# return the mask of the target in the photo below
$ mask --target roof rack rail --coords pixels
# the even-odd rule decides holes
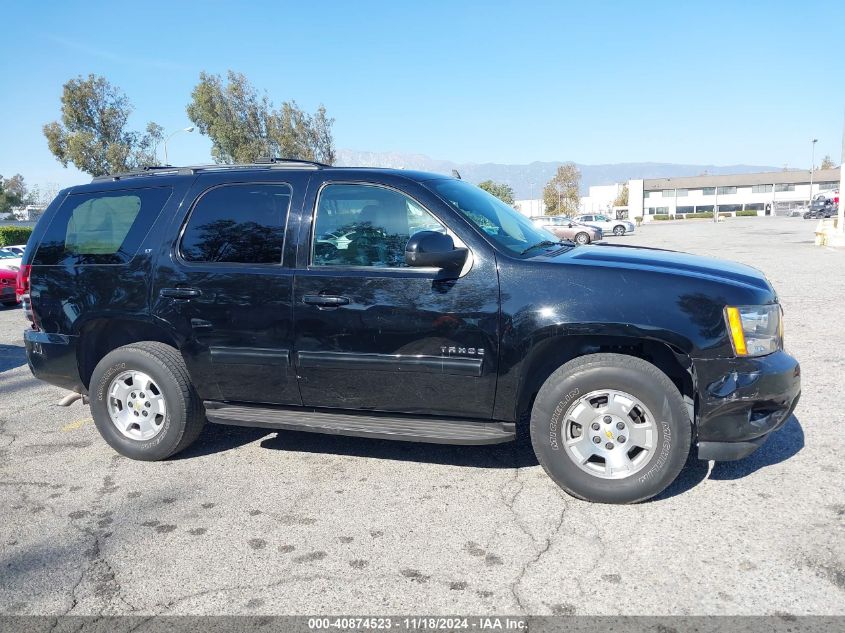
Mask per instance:
[[[148,166],[129,171],[92,177],[92,182],[115,181],[130,177],[149,176],[166,173],[190,175],[205,171],[220,171],[234,169],[254,169],[259,168],[272,169],[277,168],[281,169],[299,166],[312,169],[319,169],[331,166],[326,164],[308,160],[273,158],[261,158],[252,163],[224,164],[218,164],[187,166],[174,166],[170,165],[158,166]]]
[[[330,167],[330,165],[316,161],[304,159],[285,158],[275,157],[260,157],[255,160],[255,164],[280,164],[284,163],[295,164],[307,164],[319,167]]]

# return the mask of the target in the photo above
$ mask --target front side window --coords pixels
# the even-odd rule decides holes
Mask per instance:
[[[291,198],[291,187],[286,184],[239,184],[222,186],[210,190],[200,197],[191,213],[181,241],[181,256],[186,261],[194,263],[204,262],[254,264],[281,264],[285,225]]]
[[[329,184],[322,189],[317,208],[312,247],[312,266],[355,266],[397,268],[405,267],[405,247],[411,235],[423,230],[446,232],[445,227],[425,209],[409,197],[395,190],[368,184]]]
[[[173,191],[168,187],[72,194],[65,199],[57,211],[37,249],[33,263],[41,265],[70,264],[114,264],[125,263],[134,256],[144,238]]]

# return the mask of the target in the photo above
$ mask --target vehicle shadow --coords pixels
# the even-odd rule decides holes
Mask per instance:
[[[172,458],[176,460],[193,458],[230,450],[261,439],[261,449],[339,455],[410,462],[439,464],[478,468],[520,468],[538,465],[527,432],[518,433],[516,441],[503,444],[474,446],[420,443],[292,431],[283,431],[212,424],[207,424],[200,438],[190,447]]]
[[[219,425],[208,423],[204,428],[198,439],[189,447],[169,459],[176,461],[200,457],[228,451],[253,442],[275,432],[271,430],[258,428]]]
[[[267,449],[350,456],[419,463],[426,463],[476,468],[520,468],[538,465],[527,433],[518,433],[515,441],[502,444],[469,446],[457,445],[420,443],[367,438],[327,435],[293,431],[283,431],[262,441],[261,447]]]
[[[792,415],[785,425],[779,430],[773,433],[765,443],[756,451],[744,459],[732,462],[716,462],[710,474],[710,479],[719,480],[732,480],[741,478],[751,474],[762,468],[780,463],[794,456],[804,447],[805,441],[804,433],[799,421],[796,416]]]
[[[426,463],[474,468],[525,468],[539,465],[531,445],[526,425],[521,425],[514,442],[492,445],[471,446],[418,443],[312,433],[296,431],[278,431],[266,429],[207,424],[200,438],[191,447],[171,458],[175,460],[190,459],[227,451],[260,440],[261,449],[359,457],[418,463]],[[785,426],[777,432],[759,449],[749,457],[735,462],[716,462],[711,471],[709,462],[698,460],[693,450],[677,479],[665,490],[650,501],[663,500],[687,492],[709,477],[716,480],[739,479],[767,466],[782,462],[798,453],[804,445],[804,433],[796,417],[792,416]]]
[[[4,372],[18,367],[26,365],[27,361],[24,347],[19,345],[0,344],[0,372]]]
[[[804,447],[804,432],[798,420],[793,414],[783,427],[777,431],[756,451],[746,458],[730,462],[714,462],[712,470],[708,461],[698,460],[693,449],[684,468],[674,482],[665,490],[650,501],[657,501],[670,498],[688,491],[706,479],[719,480],[729,480],[740,479],[762,468],[782,462],[796,455]]]

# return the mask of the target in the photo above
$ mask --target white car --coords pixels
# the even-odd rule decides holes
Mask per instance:
[[[18,257],[23,257],[25,251],[26,245],[12,245],[8,246],[0,247],[0,251],[6,251],[10,252],[14,254]]]
[[[16,271],[20,269],[22,258],[14,253],[0,248],[0,269],[6,269]]]
[[[584,214],[575,217],[574,220],[580,223],[590,225],[601,229],[605,235],[610,233],[619,236],[634,232],[635,226],[633,223],[626,220],[616,220],[604,215],[598,214]]]

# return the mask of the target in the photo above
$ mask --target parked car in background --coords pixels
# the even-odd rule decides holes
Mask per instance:
[[[537,226],[543,228],[560,238],[570,240],[583,245],[602,239],[603,235],[602,230],[596,227],[578,223],[571,218],[564,216],[535,216],[530,219]]]
[[[0,269],[0,304],[7,306],[15,306],[19,301],[15,290],[16,286],[17,272],[7,269]]]
[[[0,249],[0,269],[11,270],[16,272],[19,270],[21,263],[21,256],[6,250]]]
[[[585,214],[574,217],[575,221],[602,229],[603,233],[613,233],[614,235],[621,236],[627,233],[633,233],[635,229],[634,223],[624,220],[617,220],[601,214]]]
[[[10,245],[12,246],[7,246],[0,248],[0,251],[10,252],[19,257],[23,257],[25,250],[25,245]]]
[[[835,216],[837,213],[837,209],[832,200],[822,197],[818,197],[812,201],[808,210],[803,215],[803,219],[816,219],[829,218]]]

